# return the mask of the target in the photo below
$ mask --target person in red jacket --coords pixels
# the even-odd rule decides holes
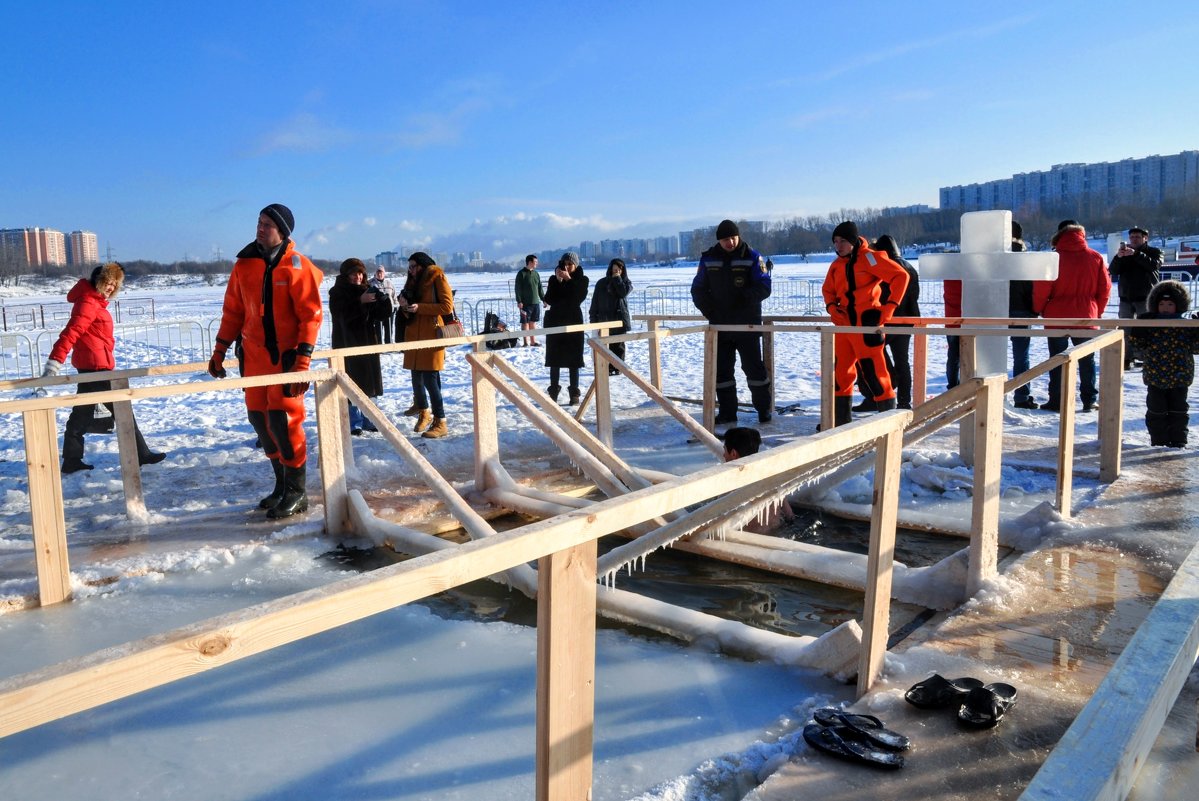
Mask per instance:
[[[883,252],[870,249],[866,239],[860,236],[856,222],[844,221],[833,230],[832,241],[838,258],[831,264],[823,285],[823,294],[829,314],[836,325],[851,326],[882,326],[893,317],[899,301],[905,294],[910,279],[908,273]],[[854,382],[858,369],[862,370],[866,385],[880,412],[896,408],[896,392],[892,384],[883,347],[883,334],[838,334],[835,338],[835,426],[850,423]],[[881,300],[883,283],[891,286],[887,301]]]
[[[89,278],[81,278],[68,293],[67,300],[73,304],[71,316],[52,349],[42,376],[51,376],[60,374],[69,351],[72,364],[79,373],[112,371],[115,367],[114,352],[115,341],[113,321],[107,307],[110,299],[117,294],[124,280],[124,270],[119,263],[114,262],[95,267]],[[85,433],[110,433],[114,430],[113,403],[105,403],[108,415],[97,419],[95,403],[73,406],[64,431],[62,473],[67,474],[95,467],[83,461]],[[161,462],[166,454],[151,451],[134,421],[134,428],[139,464],[144,465]],[[78,393],[107,391],[112,388],[109,381],[80,382]]]
[[[1048,318],[1077,318],[1096,319],[1102,316],[1111,292],[1111,280],[1103,256],[1087,246],[1085,228],[1072,220],[1062,221],[1050,243],[1059,255],[1058,277],[1052,281],[1035,281],[1033,288],[1033,309],[1037,316]],[[1093,411],[1097,406],[1095,356],[1091,354],[1080,359],[1078,369],[1083,412]],[[1060,411],[1061,393],[1061,368],[1053,368],[1049,378],[1049,400],[1040,408],[1055,412]],[[1067,350],[1071,339],[1075,345],[1082,343],[1086,338],[1050,337],[1047,341],[1050,357]]]
[[[255,240],[239,252],[226,288],[221,321],[208,371],[214,378],[225,378],[224,360],[227,350],[239,338],[242,346],[242,371],[243,377],[307,371],[323,316],[319,288],[324,275],[304,256],[297,252],[289,236],[295,227],[292,212],[281,204],[270,204],[259,213]],[[248,416],[275,474],[275,489],[258,503],[271,518],[284,518],[308,509],[306,490],[307,441],[304,432],[306,382],[247,388],[245,394]]]

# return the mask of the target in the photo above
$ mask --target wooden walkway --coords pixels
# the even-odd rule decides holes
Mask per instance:
[[[988,598],[986,592],[962,610],[934,621],[892,649],[883,682],[851,708],[880,716],[889,727],[909,735],[913,744],[903,770],[887,772],[841,762],[801,745],[796,757],[747,797],[753,801],[791,801],[798,798],[857,801],[864,798],[933,801],[1018,798],[1060,738],[1092,695],[1199,536],[1199,451],[1140,447],[1126,450],[1122,477],[1074,514],[1079,528],[1055,541],[1059,544],[1018,557],[1002,566],[1001,591]],[[1199,754],[1195,753],[1197,688],[1188,686],[1179,699],[1130,798],[1142,801],[1181,801],[1195,798],[1199,779]],[[902,700],[904,690],[934,670],[950,677],[967,676],[1013,684],[1021,692],[1016,706],[995,730],[978,731],[960,728],[952,710],[920,710]],[[1013,439],[1004,451],[1035,451],[1035,443]]]

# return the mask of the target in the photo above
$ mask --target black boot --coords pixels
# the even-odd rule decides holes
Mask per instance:
[[[90,470],[95,469],[93,465],[84,462],[78,458],[68,458],[63,460],[61,470],[61,474],[68,474],[85,470]]]
[[[576,387],[570,387],[568,391],[569,393],[569,406],[577,406],[579,403],[581,395],[580,390]]]
[[[881,412],[890,411],[896,408],[896,398],[890,398],[888,399],[874,401],[876,411]]]
[[[880,410],[876,401],[872,398],[867,397],[860,403],[852,407],[852,412],[875,412]]]
[[[271,509],[277,505],[283,497],[286,489],[285,480],[285,469],[281,462],[277,460],[271,460],[271,464],[275,477],[275,485],[273,491],[267,496],[260,500],[258,505],[260,509]]]
[[[299,467],[283,467],[285,486],[285,492],[277,505],[268,510],[267,515],[271,519],[285,518],[306,511],[308,507],[308,499],[306,493],[306,464]]]
[[[558,397],[561,390],[560,385],[556,384],[552,384],[547,388],[547,393],[552,401],[557,402]]]
[[[834,426],[840,426],[848,424],[852,422],[852,396],[836,396],[834,399]]]

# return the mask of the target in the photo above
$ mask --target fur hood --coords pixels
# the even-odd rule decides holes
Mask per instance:
[[[108,280],[114,281],[116,285],[113,296],[118,294],[123,285],[125,274],[122,266],[118,263],[114,262],[110,262],[96,267],[91,273],[90,282],[93,288],[97,288],[102,283]]]
[[[1055,249],[1082,250],[1086,249],[1086,235],[1085,228],[1078,224],[1070,224],[1063,227],[1054,234],[1051,240],[1051,246]]]
[[[1165,280],[1156,284],[1150,292],[1147,302],[1147,311],[1156,315],[1158,302],[1164,298],[1173,299],[1176,307],[1177,313],[1184,314],[1189,311],[1190,299],[1189,293],[1184,284],[1174,280]]]

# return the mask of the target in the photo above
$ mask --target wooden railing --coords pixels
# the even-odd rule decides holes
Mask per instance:
[[[641,489],[558,516],[315,589],[79,658],[0,682],[0,737],[4,736],[293,642],[465,583],[537,561],[538,633],[537,795],[539,799],[575,799],[587,796],[591,779],[597,538],[753,484],[770,482],[843,451],[869,446],[875,452],[877,513],[871,527],[871,587],[867,594],[858,684],[866,688],[878,677],[885,654],[902,430],[911,413],[896,411],[749,457]],[[117,426],[131,429],[131,401],[138,399],[238,390],[245,387],[309,380],[314,383],[326,528],[336,534],[350,527],[345,480],[346,391],[388,438],[400,436],[376,407],[360,396],[340,370],[330,368],[289,374],[118,389],[103,393],[12,400],[0,403],[0,413],[22,413],[25,419],[36,547],[54,556],[38,586],[46,594],[54,581],[63,586],[43,603],[66,598],[67,563],[53,411],[59,405],[116,401],[122,409]],[[203,370],[205,365],[193,364],[86,376],[123,382],[131,377]],[[402,345],[339,350],[316,355],[337,362],[348,355],[409,349]],[[478,349],[487,336],[438,341],[438,346],[473,342]],[[37,380],[34,384],[70,384],[76,377]],[[122,444],[122,470],[137,474],[136,459],[130,466]],[[547,331],[592,330],[597,326],[575,326]],[[53,541],[43,536],[48,527],[56,533]]]

